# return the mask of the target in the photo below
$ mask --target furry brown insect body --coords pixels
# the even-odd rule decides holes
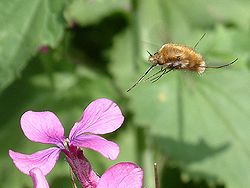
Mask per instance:
[[[161,69],[159,71],[145,79],[145,80],[149,80],[153,82],[155,82],[160,79],[163,75],[168,73],[173,70],[186,70],[196,72],[201,75],[205,70],[207,68],[212,68],[217,69],[228,66],[234,63],[239,59],[237,58],[233,61],[230,63],[218,66],[206,66],[205,62],[200,54],[198,53],[194,50],[200,41],[205,35],[204,33],[203,35],[195,45],[194,48],[192,48],[182,45],[177,44],[169,43],[163,45],[160,50],[153,55],[149,52],[148,52],[150,56],[149,59],[150,64],[151,62],[151,67],[144,73],[134,85],[127,90],[127,92],[134,88],[135,86],[141,82],[144,78],[153,68],[157,66],[161,66]]]
[[[158,65],[162,66],[162,69],[168,69],[187,70],[194,71],[200,74],[204,72],[205,70],[205,62],[200,54],[194,51],[194,49],[181,45],[170,43],[162,46],[160,50],[153,55],[152,54],[149,58],[149,62],[150,62],[154,65]]]

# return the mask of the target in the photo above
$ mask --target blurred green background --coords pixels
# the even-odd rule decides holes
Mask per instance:
[[[229,0],[77,0],[70,1],[64,0],[2,0],[0,4],[0,141],[1,145],[0,164],[0,187],[18,187],[25,188],[32,187],[31,178],[21,173],[16,169],[8,156],[8,149],[30,154],[48,146],[30,142],[22,133],[19,123],[20,117],[27,110],[41,111],[48,110],[56,113],[66,129],[66,136],[76,120],[78,121],[84,108],[94,99],[104,97],[114,100],[121,108],[125,116],[125,121],[122,127],[113,134],[105,135],[108,139],[116,141],[120,146],[121,151],[117,161],[109,161],[93,151],[86,151],[88,158],[97,172],[101,174],[110,166],[120,161],[132,161],[144,168],[144,187],[154,188],[154,179],[153,164],[157,162],[161,187],[176,188],[204,188],[208,187],[227,188],[250,188],[250,18],[250,0],[233,1]],[[192,47],[204,33],[208,33],[198,45],[197,50],[204,58],[209,65],[217,65],[227,63],[238,57],[238,61],[232,66],[216,70],[209,69],[202,75],[188,72],[174,71],[165,76],[155,83],[144,82],[127,94],[126,90],[149,68],[147,49],[154,54],[164,43],[171,42],[183,44]],[[47,178],[51,187],[71,187],[69,168],[62,155],[59,161]]]

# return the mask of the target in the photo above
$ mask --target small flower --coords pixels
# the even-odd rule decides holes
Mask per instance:
[[[82,150],[73,146],[75,148],[71,148],[70,151],[76,150],[76,152],[66,152],[66,159],[70,165],[72,170],[77,178],[82,187],[87,188],[117,188],[115,187],[123,188],[121,187],[127,188],[125,187],[134,188],[132,187],[138,188],[142,186],[143,172],[141,168],[136,165],[132,163],[126,162],[119,163],[115,165],[109,169],[99,178],[96,174],[92,169],[91,165],[87,158],[84,155]]]
[[[95,185],[85,185],[81,187],[90,188],[141,188],[143,183],[143,171],[140,167],[133,163],[129,162],[122,162],[113,166],[106,171],[96,183]],[[45,178],[40,169],[35,168],[32,173],[33,182],[34,184],[34,188],[49,188],[48,184]]]
[[[69,134],[69,138],[64,138],[64,129],[61,123],[55,114],[51,112],[38,112],[28,111],[23,114],[21,118],[21,127],[26,137],[32,141],[49,144],[53,144],[57,147],[53,147],[39,151],[30,155],[20,153],[9,150],[9,154],[17,168],[22,172],[30,176],[30,171],[35,168],[39,168],[45,176],[51,171],[59,157],[60,153],[63,152],[71,157],[77,154],[78,148],[86,148],[94,150],[100,153],[104,156],[112,160],[116,159],[119,153],[119,147],[118,145],[97,135],[100,134],[104,134],[112,132],[119,128],[123,122],[124,118],[118,106],[110,100],[104,98],[93,101],[84,111],[81,120],[75,123]]]

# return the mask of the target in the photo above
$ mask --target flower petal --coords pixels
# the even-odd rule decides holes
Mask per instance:
[[[12,159],[16,167],[22,172],[28,175],[29,175],[29,171],[36,167],[41,169],[42,173],[45,175],[46,175],[51,171],[59,157],[60,151],[60,149],[55,147],[39,151],[30,155],[28,155],[16,152],[9,150],[9,155]]]
[[[75,124],[70,133],[69,139],[74,139],[74,137],[84,133],[86,133],[103,134],[112,132],[119,128],[123,122],[124,118],[117,104],[110,100],[108,99],[102,98],[96,100],[89,104],[87,108],[86,108],[80,121],[80,122],[75,123]]]
[[[142,187],[143,179],[143,171],[141,168],[134,164],[129,162],[123,162],[115,165],[108,169],[101,177],[97,186],[97,188],[140,188]]]
[[[27,111],[22,115],[21,120],[21,127],[26,137],[30,139],[31,141],[45,143],[52,144],[56,144],[62,146],[61,144],[63,143],[64,137],[64,129],[59,120],[55,114],[51,112],[39,112]]]
[[[48,182],[47,181],[41,170],[38,168],[35,168],[31,169],[29,173],[32,178],[33,184],[34,184],[34,188],[49,188]]]
[[[95,135],[90,135],[81,135],[69,142],[72,144],[79,147],[88,148],[96,151],[100,153],[104,156],[112,160],[115,160],[117,157],[119,153],[119,146],[113,142],[107,140],[99,136]]]

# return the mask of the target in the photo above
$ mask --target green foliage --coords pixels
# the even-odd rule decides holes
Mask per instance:
[[[62,15],[65,2],[58,0],[54,1],[32,0],[24,2],[20,0],[16,0],[12,1],[2,1],[0,8],[0,22],[2,26],[0,32],[0,42],[1,46],[0,51],[0,91],[7,87],[10,83],[18,77],[30,58],[35,55],[42,45],[48,45],[54,47],[56,46],[63,35],[64,22]]]
[[[145,169],[145,187],[154,187],[153,163],[157,161],[162,187],[222,187],[235,188],[250,187],[250,148],[249,144],[250,132],[249,126],[250,118],[250,76],[249,72],[250,52],[249,24],[250,16],[250,2],[245,0],[231,2],[224,0],[218,1],[192,0],[188,1],[146,0],[119,1],[115,0],[78,0],[70,1],[52,0],[39,0],[27,1],[13,0],[0,2],[0,22],[2,26],[0,30],[0,109],[1,116],[0,139],[2,145],[0,159],[0,187],[31,187],[31,180],[16,169],[7,155],[9,149],[26,153],[31,153],[48,146],[32,143],[25,138],[19,127],[20,116],[27,110],[49,110],[56,113],[64,125],[67,134],[75,121],[79,119],[84,108],[94,99],[101,97],[110,98],[118,103],[125,115],[125,125],[113,134],[107,135],[108,139],[114,140],[121,146],[121,153],[116,161],[109,161],[91,150],[86,153],[97,172],[101,174],[109,167],[119,161],[134,161]],[[237,63],[224,69],[208,70],[202,75],[188,72],[174,71],[166,75],[154,84],[143,82],[128,93],[126,91],[145,71],[149,67],[147,50],[154,54],[165,42],[181,43],[192,47],[204,33],[207,33],[206,37],[200,42],[196,50],[203,55],[208,65],[222,64],[227,63],[238,57]],[[62,158],[47,178],[52,187],[71,187],[68,166]],[[41,46],[49,46],[48,53],[39,52]]]

